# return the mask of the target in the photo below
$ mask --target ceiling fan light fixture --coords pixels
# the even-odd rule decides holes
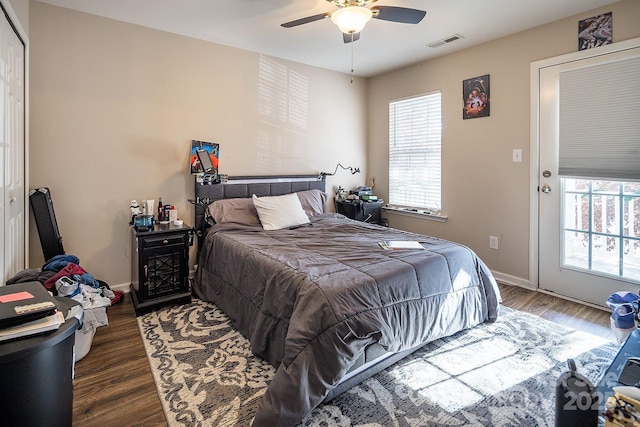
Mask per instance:
[[[371,10],[365,7],[359,6],[349,6],[336,10],[331,16],[331,20],[342,32],[347,34],[358,33],[363,30],[367,22],[371,19],[373,14]]]

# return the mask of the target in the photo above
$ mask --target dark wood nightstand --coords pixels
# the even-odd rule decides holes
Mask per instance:
[[[189,248],[193,240],[193,229],[187,225],[159,224],[154,224],[154,229],[150,231],[138,232],[132,229],[132,268],[131,299],[137,317],[161,305],[172,302],[186,303],[191,301],[188,276],[189,264]]]
[[[372,201],[372,202],[358,200],[354,201],[336,201],[336,211],[341,214],[351,219],[376,224],[381,224],[382,219],[381,214],[382,202]]]

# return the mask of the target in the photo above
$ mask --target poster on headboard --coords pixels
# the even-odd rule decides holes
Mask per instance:
[[[206,173],[204,174],[213,176],[213,180],[216,180],[218,176],[219,166],[219,143],[208,142],[197,140],[192,140],[190,156],[190,173],[193,174]],[[208,153],[212,169],[208,172],[203,169],[202,163],[198,155],[198,151],[203,150]]]

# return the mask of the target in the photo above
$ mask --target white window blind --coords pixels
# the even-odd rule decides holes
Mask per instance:
[[[389,204],[396,206],[440,210],[441,206],[441,96],[440,91],[416,97],[389,102]]]
[[[640,111],[638,86],[640,82],[640,57],[567,71],[560,74],[559,93],[559,175],[577,178],[606,178],[625,181],[640,180]]]

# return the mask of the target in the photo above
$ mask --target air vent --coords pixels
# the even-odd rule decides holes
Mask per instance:
[[[459,34],[455,34],[453,35],[445,38],[427,45],[428,47],[435,48],[455,41],[463,38],[465,37]]]

